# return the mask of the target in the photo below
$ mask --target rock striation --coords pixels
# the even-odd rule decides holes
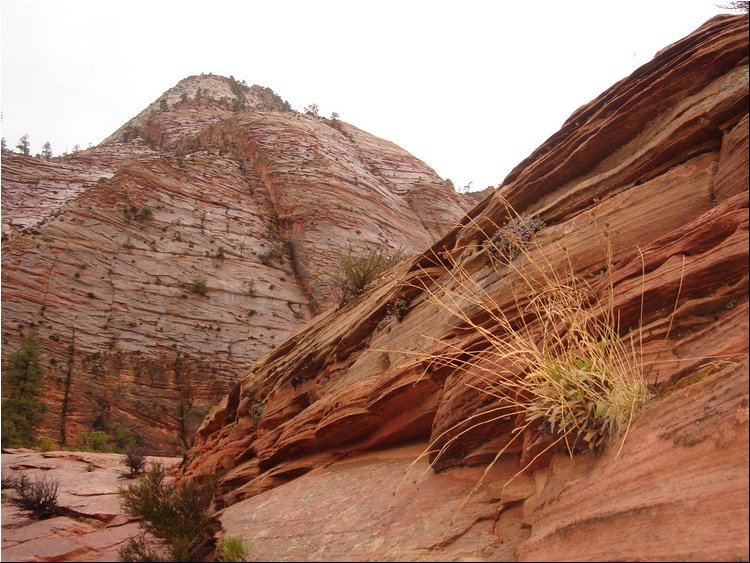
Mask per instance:
[[[260,359],[202,423],[183,469],[185,476],[221,471],[216,497],[224,533],[242,536],[262,560],[719,560],[748,558],[748,20],[742,16],[717,16],[575,112],[561,128],[509,174],[502,185],[426,251],[394,270],[375,288],[345,307],[325,311]],[[623,341],[635,342],[653,397],[621,438],[599,455],[585,452],[574,456],[545,447],[544,435],[529,428],[515,441],[519,419],[494,416],[499,402],[483,390],[478,367],[459,360],[486,357],[491,351],[475,327],[500,330],[485,308],[465,305],[462,319],[434,297],[472,284],[498,310],[512,311],[531,299],[517,273],[531,261],[559,272],[570,266],[588,285],[592,300],[610,293]],[[486,244],[515,213],[544,221],[533,248],[514,259],[515,268],[498,266]],[[499,450],[509,444],[474,494],[469,494]]]
[[[454,192],[432,169],[397,146],[340,121],[294,112],[272,90],[212,74],[186,78],[95,148],[48,160],[3,153],[2,356],[16,349],[23,332],[37,332],[47,373],[46,396],[50,409],[42,432],[63,444],[92,427],[113,430],[122,426],[141,436],[154,454],[186,451],[204,415],[256,361],[331,302],[327,284],[349,246],[377,248],[412,255],[436,241],[471,206],[471,200]]]

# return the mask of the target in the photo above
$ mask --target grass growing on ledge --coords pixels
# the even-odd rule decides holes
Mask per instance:
[[[532,432],[539,447],[529,454],[534,457],[515,475],[520,474],[546,452],[563,447],[570,455],[583,450],[598,452],[617,437],[622,436],[621,448],[634,417],[651,396],[644,373],[639,337],[621,338],[617,314],[613,307],[612,282],[597,294],[590,284],[576,275],[567,256],[556,267],[545,257],[535,235],[544,224],[537,220],[533,233],[524,230],[524,236],[512,236],[511,230],[502,228],[488,235],[482,247],[496,272],[509,280],[506,295],[513,296],[502,305],[479,284],[463,266],[449,255],[444,276],[433,277],[427,271],[419,287],[431,302],[452,314],[459,326],[474,334],[480,343],[471,351],[435,339],[435,343],[448,348],[444,354],[423,356],[434,366],[445,366],[466,374],[465,384],[490,397],[494,406],[471,415],[434,438],[422,456],[429,455],[433,467],[455,442],[482,425],[503,420],[516,420],[509,441],[496,455],[484,472],[485,477],[496,461],[519,439]],[[517,215],[513,224],[523,224],[526,220]],[[469,496],[481,486],[484,476],[476,485]]]
[[[234,536],[222,536],[220,542],[218,549],[218,561],[223,562],[243,562],[248,561],[249,553],[249,549],[241,538]]]

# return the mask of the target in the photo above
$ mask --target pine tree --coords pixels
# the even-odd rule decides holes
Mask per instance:
[[[4,397],[2,401],[2,447],[33,446],[37,440],[36,429],[48,407],[41,401],[43,372],[40,360],[38,339],[35,333],[28,333],[24,337],[18,350],[8,356],[5,370],[2,377],[2,390]]]
[[[49,141],[48,141],[46,142],[45,142],[42,148],[42,154],[41,152],[42,157],[49,161],[52,156],[52,152],[51,145]]]
[[[30,144],[28,138],[28,134],[24,134],[19,140],[19,142],[16,146],[17,149],[19,149],[19,153],[25,156],[30,156]]]

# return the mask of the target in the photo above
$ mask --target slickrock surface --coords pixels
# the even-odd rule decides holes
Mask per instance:
[[[412,466],[426,447],[426,443],[364,453],[326,465],[321,464],[296,479],[226,508],[219,516],[224,533],[245,538],[255,561],[568,561],[637,560],[719,561],[747,560],[747,437],[747,363],[740,369],[726,371],[673,394],[641,416],[632,427],[619,457],[615,448],[596,458],[583,453],[573,459],[559,453],[545,469],[513,478],[519,469],[516,457],[496,463],[477,492],[470,493],[485,471],[483,467],[459,468],[441,473],[430,471],[424,458]]]
[[[501,187],[425,253],[397,269],[370,292],[340,310],[328,310],[262,358],[202,423],[186,475],[226,470],[216,492],[225,533],[243,537],[259,560],[401,560],[405,558],[444,560],[748,560],[748,25],[746,16],[720,16],[662,51],[651,61],[575,112],[560,130],[513,170]],[[477,285],[507,313],[528,299],[516,271],[491,260],[483,242],[508,220],[506,201],[523,217],[538,216],[546,222],[530,257],[559,271],[569,264],[592,285],[591,296],[605,296],[610,284],[623,338],[642,342],[642,357],[655,397],[635,419],[621,452],[619,440],[599,456],[580,454],[571,460],[559,453],[537,456],[545,446],[530,429],[512,444],[480,494],[474,495],[452,528],[446,524],[482,470],[499,449],[515,437],[513,417],[490,418],[498,403],[480,390],[477,372],[450,366],[445,357],[481,355],[489,344],[428,295],[464,282]],[[396,491],[404,470],[426,445],[447,447],[418,491],[410,485]],[[477,307],[466,309],[471,322],[497,330],[488,313]],[[501,485],[525,466],[518,490]],[[413,472],[423,474],[427,462],[419,462]],[[415,449],[387,449],[414,442]],[[527,260],[523,254],[514,262],[520,269]]]
[[[330,302],[327,281],[347,247],[376,246],[413,255],[435,241],[458,220],[472,200],[455,193],[433,170],[392,143],[376,138],[346,123],[293,113],[270,89],[255,86],[244,89],[224,77],[205,75],[186,78],[96,148],[49,160],[3,154],[2,356],[16,349],[22,332],[37,331],[47,372],[46,399],[51,407],[42,432],[63,443],[95,425],[113,430],[122,425],[141,436],[154,454],[185,451],[205,414],[258,359]],[[233,112],[234,89],[240,88],[245,107]]]
[[[137,521],[123,515],[119,501],[118,490],[134,482],[122,476],[126,469],[122,455],[63,451],[42,453],[25,452],[21,450],[10,450],[2,453],[2,473],[3,479],[25,474],[32,480],[42,478],[58,482],[58,505],[66,514],[43,520],[32,520],[6,501],[2,504],[2,559],[6,561],[117,561],[119,548],[127,539],[140,533],[140,526]],[[173,468],[180,460],[176,458],[147,457],[147,463],[160,463],[167,469]]]

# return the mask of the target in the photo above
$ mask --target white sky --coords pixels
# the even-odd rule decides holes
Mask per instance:
[[[336,111],[343,120],[403,147],[460,187],[472,181],[472,190],[499,184],[508,172],[561,126],[572,112],[653,57],[658,50],[688,34],[721,10],[710,0],[599,0],[595,1],[419,0],[266,0],[226,1],[106,0],[2,1],[1,125],[8,147],[14,149],[22,134],[29,133],[32,155],[49,139],[55,156],[78,145],[97,144],[185,76],[211,72],[270,87],[297,110],[316,102],[324,116]]]

